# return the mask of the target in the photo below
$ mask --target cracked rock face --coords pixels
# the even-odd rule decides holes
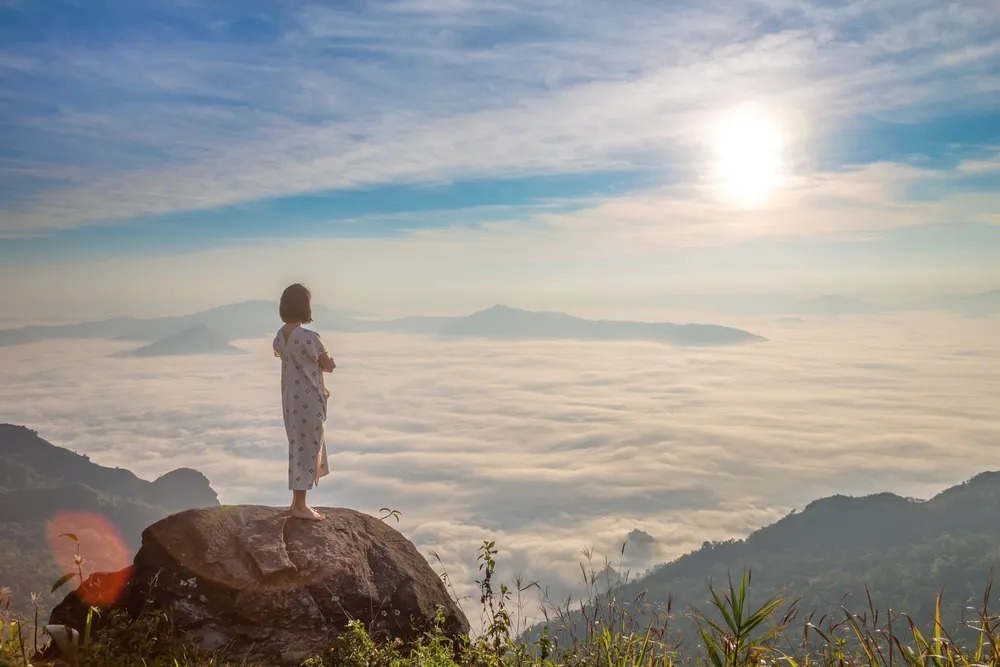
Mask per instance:
[[[184,640],[212,650],[225,647],[230,658],[248,657],[270,664],[293,663],[321,650],[353,619],[359,619],[376,635],[412,640],[431,627],[438,606],[444,609],[446,631],[453,636],[469,633],[469,624],[439,578],[409,540],[381,520],[346,508],[317,508],[327,519],[317,523],[288,517],[283,509],[258,506],[225,506],[184,511],[157,522],[145,530],[122,601],[118,603],[135,616],[148,604],[169,614]],[[51,622],[78,625],[70,612],[80,606],[73,593],[54,610]]]

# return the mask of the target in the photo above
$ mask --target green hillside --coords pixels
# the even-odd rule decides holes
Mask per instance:
[[[884,619],[889,610],[903,611],[924,627],[932,624],[936,596],[943,590],[942,614],[945,628],[959,638],[973,639],[964,623],[969,617],[969,608],[981,609],[984,592],[1000,562],[1000,472],[985,472],[926,501],[906,499],[887,492],[860,498],[837,496],[818,500],[741,540],[705,542],[700,549],[659,566],[632,581],[612,580],[610,586],[598,577],[599,594],[584,615],[574,611],[548,624],[564,642],[585,633],[586,617],[605,616],[610,602],[636,619],[640,626],[663,614],[671,601],[671,631],[678,642],[697,643],[697,633],[689,610],[709,607],[708,582],[717,587],[727,586],[730,574],[737,580],[744,568],[752,573],[751,601],[758,602],[779,595],[797,603],[799,619],[844,619],[843,606],[855,613],[869,611],[868,593]],[[538,627],[527,634],[537,637]]]
[[[0,428],[0,587],[11,588],[12,608],[26,612],[31,606],[31,593],[41,594],[42,610],[50,607],[65,595],[65,589],[54,595],[49,593],[52,582],[64,573],[54,557],[50,533],[53,519],[66,512],[95,517],[112,525],[129,553],[134,552],[139,546],[142,531],[150,524],[170,514],[193,507],[218,505],[218,500],[207,479],[197,471],[186,469],[173,471],[151,482],[138,477],[128,470],[104,467],[91,462],[88,457],[58,447],[39,437],[36,432],[22,426],[3,424]],[[115,550],[122,549],[119,541],[97,531],[68,525],[67,530],[80,530],[85,566],[108,561]]]

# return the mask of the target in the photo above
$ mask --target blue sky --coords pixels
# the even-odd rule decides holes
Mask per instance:
[[[330,286],[331,301],[368,310],[441,310],[499,299],[516,304],[549,293],[548,308],[585,298],[598,284],[608,298],[631,295],[638,279],[682,293],[787,290],[783,275],[802,275],[799,289],[874,294],[986,289],[1000,285],[997,198],[1000,180],[1000,8],[994,0],[848,0],[799,2],[772,0],[726,3],[554,0],[410,0],[326,3],[160,1],[132,2],[3,0],[0,4],[0,280],[19,287],[0,297],[2,307],[47,317],[89,297],[97,310],[181,309],[271,294],[290,278]],[[149,279],[142,289],[123,286],[122,274],[140,269]]]

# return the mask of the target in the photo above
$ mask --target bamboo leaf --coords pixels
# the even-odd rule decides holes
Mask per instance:
[[[846,618],[851,626],[853,631],[865,653],[870,665],[875,663],[875,658],[869,646],[866,635],[852,614],[845,609],[844,610]]]
[[[943,594],[943,589],[938,595],[935,601],[934,627],[932,647],[932,657],[936,666],[941,667],[942,665],[941,657],[943,645],[942,639],[943,633],[943,627],[941,623],[941,602]]]
[[[723,599],[722,600],[710,584],[709,589],[714,601],[714,605],[720,612],[730,630],[731,634],[736,635],[739,629],[733,617],[728,611],[728,607]]]
[[[60,588],[70,580],[77,575],[73,572],[64,575],[57,580],[52,584],[51,591],[49,591],[53,593]]]
[[[723,667],[724,662],[721,656],[720,651],[716,642],[704,629],[699,626],[699,631],[701,635],[710,659],[715,667]]]
[[[734,620],[733,629],[733,634],[738,637],[742,623],[742,601],[738,598],[730,575],[729,584],[729,593],[728,600],[730,604],[732,616]]]
[[[911,619],[910,624],[911,632],[918,649],[921,654],[925,654],[929,653],[930,645],[916,626]]]
[[[725,635],[727,631],[723,628],[715,621],[699,610],[694,608],[694,612],[700,621],[703,621],[711,627],[715,631],[721,635]]]

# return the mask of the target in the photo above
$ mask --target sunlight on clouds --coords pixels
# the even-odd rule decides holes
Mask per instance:
[[[745,103],[720,115],[715,121],[712,130],[712,141],[715,157],[715,176],[722,191],[729,200],[740,206],[755,207],[764,203],[774,189],[779,186],[783,168],[784,135],[776,117],[759,104]]]
[[[790,26],[780,2],[667,8],[663,3],[637,3],[627,12],[597,2],[576,13],[559,3],[515,2],[509,8],[490,3],[445,4],[417,2],[406,7],[433,6],[444,11],[396,11],[381,3],[363,3],[363,9],[307,7],[275,21],[289,30],[266,48],[245,42],[201,43],[195,40],[116,43],[106,51],[53,41],[6,58],[34,58],[34,50],[46,54],[41,74],[53,84],[31,89],[25,109],[59,106],[58,114],[13,116],[12,132],[41,146],[8,170],[32,185],[0,205],[0,235],[12,236],[105,223],[134,224],[143,216],[240,204],[265,198],[389,183],[432,183],[450,179],[526,176],[645,166],[663,158],[688,166],[688,150],[707,112],[732,102],[734,92],[780,98],[782,109],[794,107],[839,124],[875,114],[935,117],[949,110],[980,109],[993,104],[1000,78],[983,64],[993,51],[998,16],[992,0],[975,0],[961,11],[940,2],[889,0],[886,12],[866,2],[849,2],[840,12],[803,2]],[[366,56],[333,57],[329,44],[349,38]],[[51,97],[54,91],[83,89],[95,108]],[[517,39],[519,27],[541,25],[550,39]],[[739,165],[736,191],[763,191],[760,183],[748,187],[750,169]],[[495,32],[498,19],[512,37],[480,45],[485,29]],[[70,142],[76,152],[43,150],[53,141]],[[73,154],[87,155],[87,164],[66,164]],[[911,35],[933,34],[916,50]],[[744,164],[743,158],[727,157],[724,162]]]
[[[895,285],[910,291],[908,298],[951,291],[980,291],[993,288],[1000,279],[1000,266],[982,249],[962,244],[963,228],[956,226],[949,246],[936,245],[934,255],[901,245],[892,257],[861,246],[897,230],[934,225],[995,225],[1000,223],[994,193],[970,188],[964,179],[1000,170],[1000,154],[992,152],[949,170],[899,163],[879,163],[789,177],[759,208],[738,208],[720,201],[716,192],[679,185],[584,200],[575,211],[555,212],[530,208],[478,227],[475,208],[450,212],[453,225],[395,236],[262,239],[176,256],[62,262],[57,273],[44,264],[0,263],[0,279],[20,287],[0,294],[0,309],[24,319],[184,313],[250,297],[271,299],[288,283],[302,280],[328,294],[322,300],[347,308],[398,315],[462,314],[503,302],[536,309],[588,309],[594,297],[611,307],[624,302],[648,312],[667,291],[696,294],[791,291],[803,297],[829,292],[865,294]],[[822,253],[788,244],[808,242],[828,244]],[[850,256],[837,254],[836,243],[859,244]],[[937,191],[941,197],[914,199],[906,193]],[[143,275],[145,282],[119,280],[122,275]],[[148,284],[170,286],[151,293]]]

